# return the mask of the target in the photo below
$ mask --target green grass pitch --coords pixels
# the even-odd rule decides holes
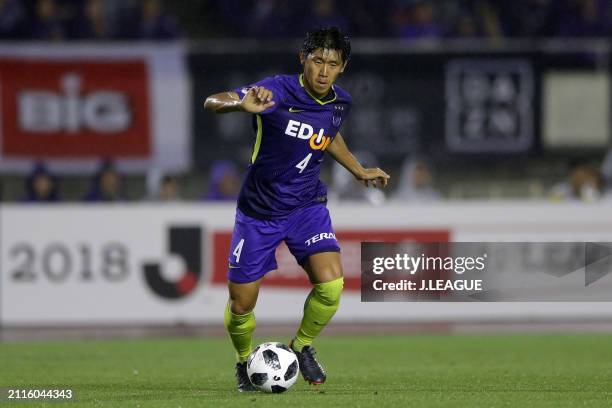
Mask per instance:
[[[318,387],[308,385],[300,378],[294,387],[284,394],[236,393],[232,353],[228,339],[137,340],[0,343],[0,387],[43,388],[72,388],[77,396],[73,402],[53,403],[0,401],[0,407],[64,406],[69,407],[337,407],[579,407],[612,407],[612,335],[570,335],[548,334],[544,335],[359,336],[321,337],[317,343],[318,355],[328,370],[328,383]]]

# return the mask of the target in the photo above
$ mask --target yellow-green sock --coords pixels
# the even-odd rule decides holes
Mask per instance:
[[[295,351],[301,351],[304,346],[311,345],[315,337],[319,334],[332,318],[339,306],[340,297],[343,287],[343,278],[340,278],[326,283],[315,284],[312,290],[306,300],[304,307],[304,315],[292,345]]]
[[[252,349],[252,343],[253,333],[255,329],[256,323],[253,311],[243,315],[239,315],[235,314],[231,311],[229,301],[224,312],[224,323],[236,351],[236,357],[238,362],[246,361]]]

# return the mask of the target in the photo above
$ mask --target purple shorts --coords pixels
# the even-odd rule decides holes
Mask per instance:
[[[300,265],[304,263],[308,257],[314,254],[324,252],[341,252],[335,236],[328,210],[323,204],[315,204],[297,210],[285,219],[263,220],[250,217],[246,215],[238,209],[230,247],[228,278],[231,282],[240,283],[246,283],[258,280],[268,272],[278,268],[275,257],[276,249],[283,239],[290,251]]]

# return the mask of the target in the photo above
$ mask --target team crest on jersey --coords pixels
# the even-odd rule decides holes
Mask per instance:
[[[341,115],[338,113],[334,113],[334,114],[332,117],[332,123],[334,127],[339,127],[341,123],[342,119]]]

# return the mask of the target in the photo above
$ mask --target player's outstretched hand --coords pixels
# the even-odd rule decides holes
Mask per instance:
[[[243,98],[241,102],[242,109],[247,112],[254,113],[259,113],[273,106],[276,103],[272,100],[273,98],[273,93],[269,90],[264,87],[252,87],[248,92]]]
[[[371,185],[376,187],[383,188],[387,186],[390,176],[385,172],[379,168],[367,168],[369,169],[364,169],[364,173],[356,178],[360,181],[362,181],[367,188]]]

